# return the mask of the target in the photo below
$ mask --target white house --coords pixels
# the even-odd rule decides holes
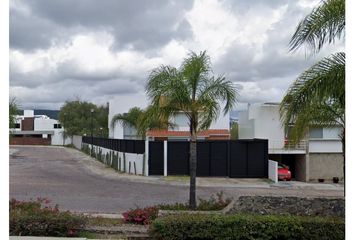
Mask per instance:
[[[279,103],[256,103],[248,106],[248,109],[239,113],[239,139],[261,138],[269,140],[269,159],[275,160],[283,163],[289,166],[292,173],[296,180],[303,181],[310,181],[320,179],[330,180],[334,177],[343,178],[343,163],[342,146],[340,138],[341,129],[339,127],[331,128],[310,128],[307,136],[297,144],[293,144],[288,141],[288,137],[280,120],[279,107]]]
[[[63,145],[72,143],[70,138],[64,138],[63,134],[64,130],[59,121],[54,119],[50,119],[47,115],[34,115],[34,110],[24,110],[24,115],[16,115],[16,121],[15,128],[10,129],[12,136],[10,144],[14,144],[27,145],[27,144],[34,145],[40,144],[41,145]]]
[[[147,107],[146,101],[135,101],[139,104],[132,105],[123,98],[109,101],[109,137],[119,139],[138,139],[135,129],[128,126],[124,127],[120,124],[116,123],[113,128],[111,125],[111,121],[114,115],[128,112],[129,109],[133,107],[138,107],[143,109]],[[152,130],[147,132],[146,135],[148,137],[152,140],[185,140],[189,139],[189,128],[187,116],[182,112],[169,119],[173,123],[173,127],[165,130]],[[221,113],[216,121],[213,122],[208,130],[198,133],[198,139],[230,139],[230,121],[229,114],[223,115],[225,114]]]

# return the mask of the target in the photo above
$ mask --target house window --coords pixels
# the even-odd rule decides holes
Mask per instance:
[[[62,124],[54,124],[54,129],[58,129],[62,128],[61,125]]]
[[[16,123],[15,126],[15,128],[20,128],[20,123]]]
[[[322,139],[323,137],[323,128],[310,128],[309,136],[310,140],[311,138],[314,139]]]

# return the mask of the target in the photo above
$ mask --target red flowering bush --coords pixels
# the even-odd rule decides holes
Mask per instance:
[[[128,223],[141,224],[145,225],[151,223],[151,221],[157,218],[158,212],[158,208],[156,207],[147,207],[145,208],[140,208],[132,209],[128,211],[123,213],[124,221]]]
[[[51,200],[44,198],[39,198],[35,201],[19,201],[15,199],[11,199],[10,204],[10,235],[25,236],[45,236],[70,237],[77,236],[78,230],[84,226],[86,222],[86,218],[82,216],[77,216],[72,214],[68,211],[60,212],[57,205],[53,206],[49,205]]]

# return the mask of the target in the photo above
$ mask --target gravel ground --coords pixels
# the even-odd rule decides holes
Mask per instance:
[[[184,202],[188,201],[189,188],[183,184],[172,184],[155,177],[140,177],[128,176],[120,174],[74,149],[60,147],[18,146],[12,146],[10,150],[10,197],[22,200],[34,199],[38,197],[48,197],[54,203],[59,204],[59,208],[76,212],[105,213],[120,213],[136,206],[147,206],[162,203]],[[333,197],[344,197],[343,189],[324,190],[312,189],[297,189],[289,187],[271,187],[265,185],[263,180],[259,180],[259,185],[254,180],[249,188],[245,184],[241,187],[227,187],[213,186],[197,187],[197,197],[207,198],[222,190],[228,196],[235,198],[242,195],[266,195],[314,197],[318,196]]]

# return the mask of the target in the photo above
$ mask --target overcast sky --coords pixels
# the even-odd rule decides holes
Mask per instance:
[[[279,102],[296,76],[320,58],[345,47],[343,41],[331,46],[326,46],[317,57],[305,57],[305,50],[294,53],[288,53],[288,43],[299,21],[318,4],[320,0],[224,0],[220,1],[214,0],[176,0],[172,1],[162,0],[74,0],[10,0],[10,96],[17,98],[21,108],[40,109],[59,109],[65,101],[78,98],[98,104],[103,104],[112,99],[129,99],[130,106],[144,98],[144,88],[149,72],[162,64],[178,66],[191,50],[196,52],[207,50],[213,64],[214,74],[225,74],[226,78],[236,83],[239,88],[239,104],[237,109],[243,109],[246,103],[263,102]]]

